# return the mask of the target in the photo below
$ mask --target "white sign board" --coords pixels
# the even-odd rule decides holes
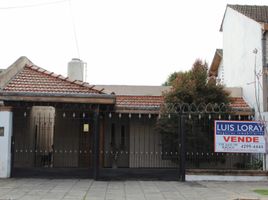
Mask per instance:
[[[215,120],[214,135],[214,146],[215,152],[224,152],[245,153],[265,153],[265,126],[261,122],[255,121],[229,121]]]

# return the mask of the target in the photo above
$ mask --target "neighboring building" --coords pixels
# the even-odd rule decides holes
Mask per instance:
[[[217,80],[226,87],[241,87],[245,101],[255,110],[255,118],[258,120],[267,121],[268,117],[268,77],[267,79],[268,72],[268,33],[267,35],[268,28],[268,6],[242,5],[227,5],[220,29],[223,35],[223,50],[216,50],[209,72],[210,77]],[[266,163],[268,163],[268,158],[266,155]]]
[[[227,87],[241,87],[243,90],[243,96],[250,106],[255,109],[257,116],[266,112],[267,112],[267,66],[267,52],[268,42],[267,38],[268,36],[267,32],[268,28],[268,6],[233,5],[227,5],[225,13],[222,22],[220,30],[223,34],[223,57],[218,69],[218,73],[224,73],[223,76],[218,74],[218,78],[223,80],[223,84]],[[212,65],[216,61],[215,56]]]

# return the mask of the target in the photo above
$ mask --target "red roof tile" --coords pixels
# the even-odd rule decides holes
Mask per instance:
[[[116,106],[119,108],[128,108],[147,109],[155,109],[155,108],[159,109],[160,105],[164,102],[164,97],[162,96],[116,96]]]
[[[164,102],[164,97],[162,96],[116,96],[116,105],[117,109],[126,109],[145,110],[152,109],[157,111]],[[245,101],[242,97],[231,97],[230,101],[230,107],[235,111],[252,111],[248,104]]]
[[[234,109],[251,109],[249,106],[242,97],[231,97],[230,100],[230,107]]]
[[[97,94],[102,92],[93,88],[93,86],[90,86],[86,83],[79,81],[72,81],[60,75],[54,74],[53,72],[49,72],[43,69],[36,66],[30,66],[26,65],[15,77],[4,86],[3,91],[8,92],[36,93],[56,94],[60,93],[61,94]]]

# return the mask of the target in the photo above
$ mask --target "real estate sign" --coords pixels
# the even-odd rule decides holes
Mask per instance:
[[[265,153],[265,127],[263,123],[256,121],[229,121],[215,120],[214,137],[215,147],[214,145],[215,152],[227,152],[248,153]]]

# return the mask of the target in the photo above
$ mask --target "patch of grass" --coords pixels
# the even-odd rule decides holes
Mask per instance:
[[[257,190],[252,190],[255,192],[261,195],[268,195],[268,189],[255,189]]]

